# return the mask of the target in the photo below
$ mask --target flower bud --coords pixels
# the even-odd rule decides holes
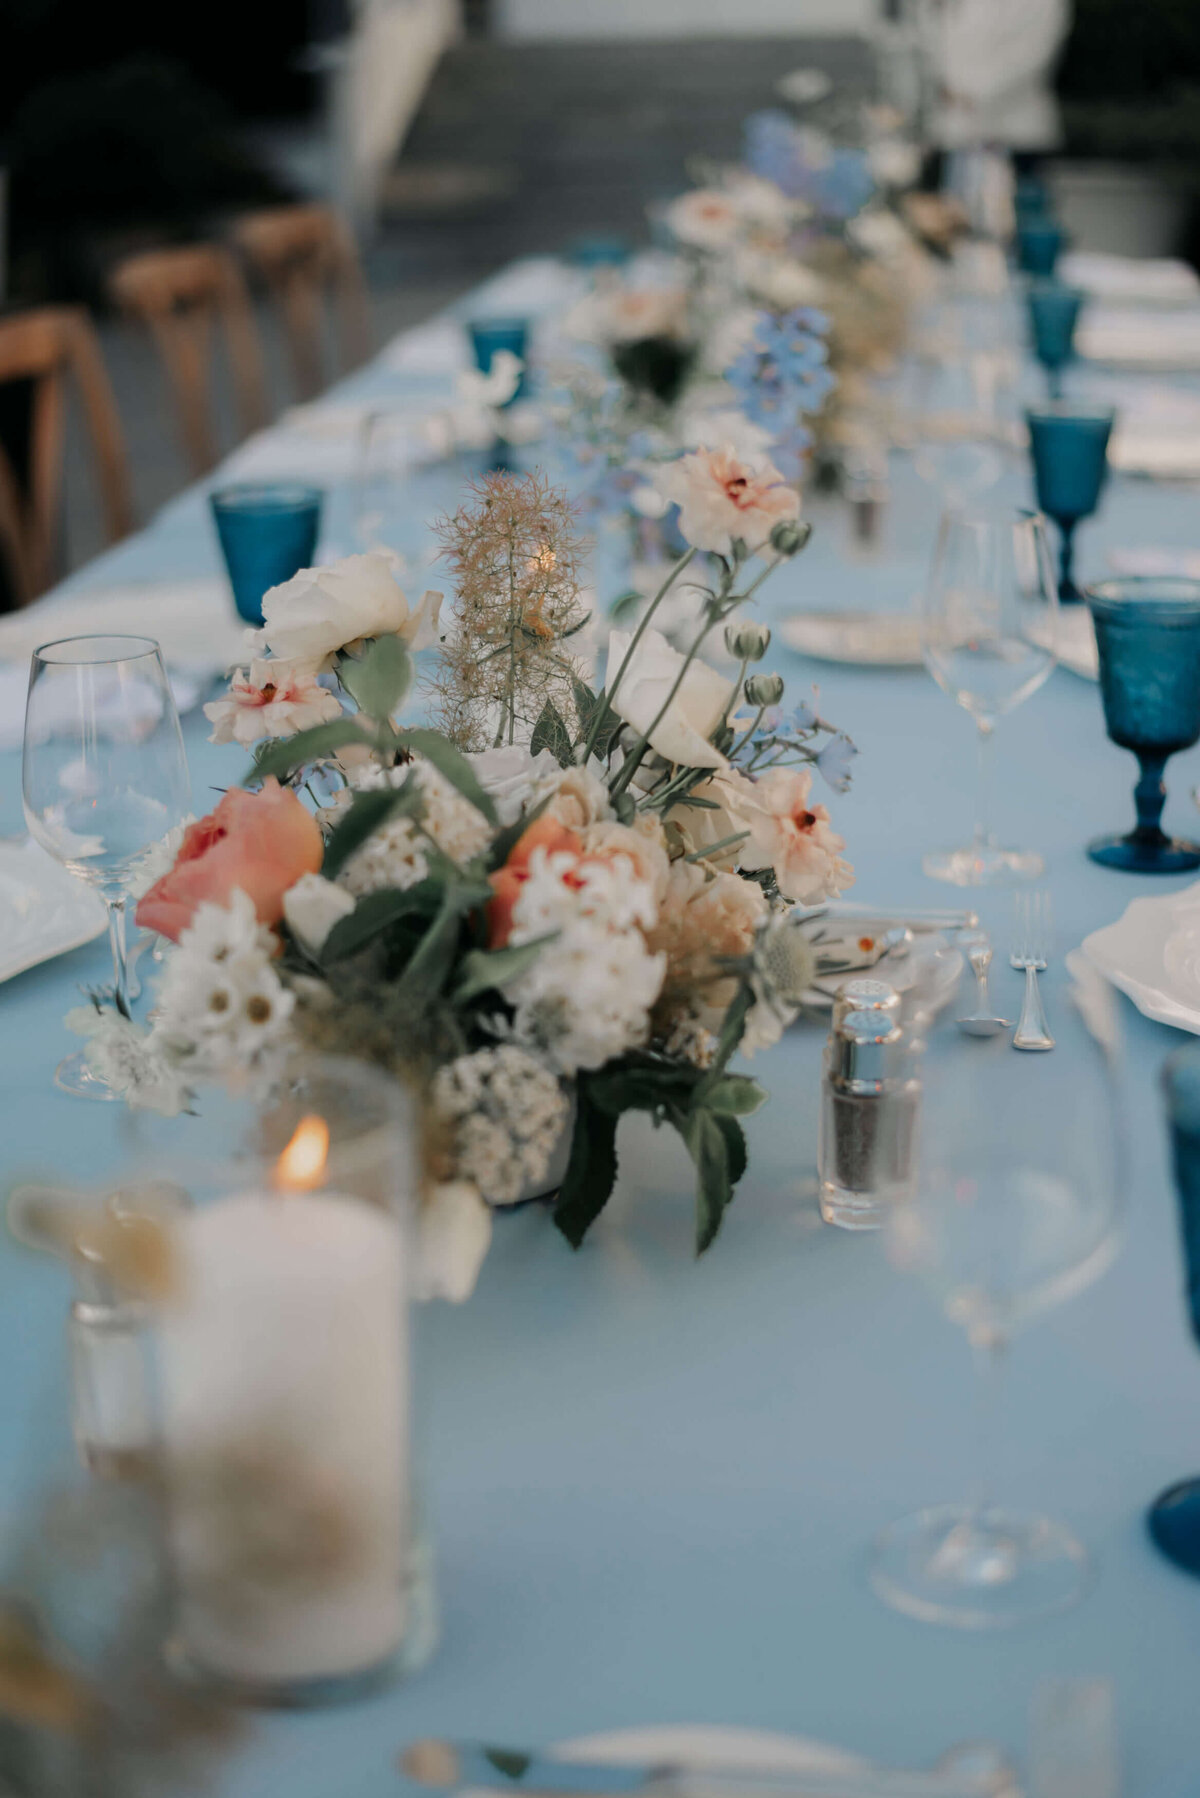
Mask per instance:
[[[770,534],[770,545],[781,557],[790,558],[803,550],[812,534],[812,524],[807,521],[782,521],[775,525]]]
[[[745,621],[738,624],[727,624],[724,634],[725,647],[731,656],[749,662],[757,662],[764,656],[771,640],[771,630],[765,625],[751,621]]]
[[[746,701],[753,707],[768,707],[778,704],[783,695],[785,686],[783,678],[776,674],[758,674],[749,677],[745,683],[744,689]]]

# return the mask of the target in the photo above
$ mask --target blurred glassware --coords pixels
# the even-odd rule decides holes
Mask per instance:
[[[1088,857],[1102,865],[1140,873],[1179,873],[1200,867],[1200,844],[1166,836],[1160,822],[1166,795],[1163,774],[1168,757],[1200,740],[1200,580],[1148,576],[1114,579],[1096,584],[1087,592],[1099,653],[1099,677],[1109,739],[1138,756],[1140,776],[1134,790],[1137,824],[1131,833],[1094,839],[1088,846]]]
[[[919,357],[912,368],[912,401],[910,423],[915,468],[922,479],[935,488],[947,506],[967,506],[998,481],[1003,470],[1002,432],[998,412],[998,365],[988,354],[948,352],[944,355]]]
[[[937,684],[974,719],[979,737],[979,779],[976,826],[972,842],[961,849],[925,855],[921,867],[933,878],[970,886],[1034,877],[1043,870],[1042,857],[1034,852],[1000,849],[991,830],[989,813],[990,743],[999,718],[1023,702],[1046,681],[1056,661],[1057,595],[1044,521],[1038,514],[998,506],[943,516],[929,580],[922,595],[920,615],[924,659]]]
[[[507,351],[518,358],[523,365],[517,387],[504,405],[511,405],[526,397],[528,389],[528,358],[529,320],[518,317],[494,317],[469,320],[467,327],[476,364],[480,372],[485,375],[490,373],[494,356],[500,351]]]
[[[1081,308],[1087,296],[1082,289],[1069,287],[1059,282],[1036,280],[1030,283],[1028,294],[1028,311],[1035,354],[1047,374],[1049,392],[1052,400],[1060,400],[1062,392],[1062,371],[1074,356],[1075,328]]]
[[[1058,591],[1060,602],[1076,603],[1083,597],[1073,578],[1074,534],[1079,521],[1095,512],[1108,473],[1107,450],[1116,412],[1110,406],[1083,410],[1067,405],[1052,403],[1025,413],[1038,507],[1055,521],[1061,534]]]
[[[1060,254],[1068,242],[1067,233],[1050,217],[1042,215],[1018,221],[1016,236],[1018,263],[1022,271],[1032,276],[1053,277]]]
[[[1031,1707],[1029,1756],[1030,1798],[1120,1798],[1120,1764],[1114,1686],[1108,1677],[1042,1677],[1035,1688]]]
[[[405,508],[405,483],[419,461],[415,426],[411,415],[386,407],[365,414],[359,437],[356,463],[351,482],[352,529],[359,547],[364,550],[386,549],[401,551],[401,537],[412,532],[411,507]]]
[[[262,600],[265,593],[314,562],[324,495],[318,488],[294,484],[244,484],[217,489],[210,494],[210,503],[238,614],[257,629],[263,625]]]
[[[567,251],[567,259],[578,268],[594,272],[603,269],[620,268],[627,264],[631,255],[631,249],[628,239],[617,234],[585,234],[572,240]]]
[[[178,716],[157,643],[147,638],[108,636],[71,638],[45,645],[33,655],[26,709],[22,776],[25,819],[32,836],[76,877],[94,887],[105,901],[113,960],[115,1005],[120,1013],[130,1016],[126,963],[126,898],[138,886],[150,856],[186,818],[190,801],[188,773]],[[80,1051],[61,1062],[54,1083],[72,1095],[110,1100],[119,1096],[89,1069]]]
[[[1200,1045],[1193,1043],[1175,1051],[1164,1064],[1161,1077],[1171,1135],[1173,1172],[1178,1200],[1188,1319],[1195,1342],[1200,1346]],[[1146,1521],[1152,1538],[1163,1555],[1187,1572],[1200,1577],[1200,1475],[1173,1483],[1151,1504]]]
[[[928,1508],[886,1529],[875,1543],[869,1576],[876,1593],[894,1608],[927,1621],[978,1629],[1008,1625],[1064,1609],[1080,1596],[1088,1580],[1088,1554],[1064,1527],[1045,1517],[1003,1511],[994,1506],[991,1461],[994,1444],[992,1407],[1010,1338],[1028,1321],[1079,1292],[1109,1266],[1117,1247],[1125,1136],[1114,1043],[1105,1030],[1095,1034],[1081,1022],[1071,1055],[1049,1058],[1011,1056],[1003,1042],[948,1054],[926,1069],[920,1165],[913,1195],[889,1213],[888,1245],[895,1264],[920,1275],[969,1340],[979,1368],[981,1478],[973,1503]]]

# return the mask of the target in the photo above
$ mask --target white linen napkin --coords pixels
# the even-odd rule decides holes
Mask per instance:
[[[227,582],[219,576],[184,581],[146,581],[116,588],[77,592],[37,604],[0,618],[0,662],[18,663],[26,676],[30,655],[40,645],[63,638],[86,635],[142,635],[158,641],[166,664],[199,679],[226,670],[247,659],[245,623],[236,614]]]
[[[1138,258],[1100,252],[1074,251],[1061,256],[1058,266],[1059,277],[1067,284],[1080,287],[1097,298],[1117,302],[1135,302],[1182,306],[1200,302],[1200,278],[1186,262],[1172,258]]]
[[[1121,366],[1174,370],[1200,368],[1200,307],[1155,311],[1127,306],[1095,305],[1081,315],[1076,341],[1079,354],[1088,360]]]

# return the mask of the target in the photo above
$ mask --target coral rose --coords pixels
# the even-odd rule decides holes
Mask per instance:
[[[242,890],[252,900],[259,922],[272,926],[282,918],[284,895],[303,875],[320,871],[324,852],[321,832],[315,820],[291,791],[269,778],[258,793],[235,788],[226,793],[214,812],[188,827],[173,867],[140,899],[135,922],[176,942],[189,925],[199,904],[226,905],[233,891]]]
[[[529,862],[535,850],[542,849],[549,853],[566,851],[577,857],[581,856],[583,845],[578,835],[555,819],[544,814],[526,828],[514,846],[505,865],[489,877],[494,896],[485,909],[489,949],[507,945],[513,926],[513,910],[523,886],[529,877]]]

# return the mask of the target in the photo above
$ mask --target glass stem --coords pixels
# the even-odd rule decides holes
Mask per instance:
[[[106,897],[107,919],[114,973],[114,1001],[117,1011],[127,1019],[132,1016],[129,996],[126,942],[126,898],[122,895],[116,898]]]
[[[1073,579],[1073,562],[1075,519],[1060,522],[1060,556],[1059,597],[1062,602],[1076,602],[1080,597]]]
[[[999,1413],[1003,1374],[1007,1357],[1007,1341],[998,1334],[981,1332],[970,1339],[976,1368],[976,1440],[975,1481],[971,1501],[971,1509],[976,1517],[982,1516],[994,1502],[995,1495]]]
[[[1160,822],[1166,796],[1163,774],[1167,757],[1139,754],[1140,777],[1134,788],[1137,824],[1134,834],[1139,840],[1158,844],[1166,840]]]
[[[978,741],[977,764],[978,768],[976,818],[974,834],[974,846],[978,849],[990,848],[993,844],[991,825],[991,783],[992,767],[991,744],[995,728],[993,720],[977,718]]]

